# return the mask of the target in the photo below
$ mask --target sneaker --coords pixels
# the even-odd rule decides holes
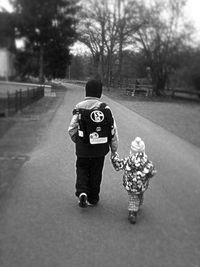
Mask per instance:
[[[88,204],[87,203],[87,194],[85,193],[81,193],[79,196],[79,207],[83,208],[87,208]]]
[[[91,207],[96,206],[88,201],[86,201],[87,206]]]
[[[91,207],[93,207],[97,206],[98,202],[99,201],[92,202],[94,201],[91,202],[87,200],[87,205]]]
[[[98,202],[98,200],[94,200],[89,198],[87,200],[88,206],[92,206],[91,207],[97,206]]]
[[[128,220],[129,220],[131,224],[135,224],[137,219],[137,212],[131,211],[130,210],[128,216]]]

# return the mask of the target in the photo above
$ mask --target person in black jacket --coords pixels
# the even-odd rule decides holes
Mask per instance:
[[[96,80],[91,80],[86,83],[85,90],[86,95],[84,100],[78,103],[75,108],[73,112],[73,116],[70,123],[68,130],[70,136],[73,142],[75,143],[77,160],[76,161],[76,190],[75,194],[79,199],[79,206],[83,208],[87,207],[89,205],[96,205],[99,200],[100,187],[102,179],[102,172],[104,164],[104,160],[106,155],[111,148],[111,153],[116,153],[118,146],[118,137],[116,124],[114,118],[113,121],[112,138],[108,142],[96,144],[87,143],[83,142],[81,137],[82,133],[79,128],[80,128],[79,119],[79,110],[91,110],[97,108],[97,109],[103,104],[100,100],[102,93],[102,83]],[[105,104],[105,108],[109,109],[109,107]],[[98,135],[98,132],[94,134]]]

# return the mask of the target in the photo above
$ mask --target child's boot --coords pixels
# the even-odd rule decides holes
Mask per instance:
[[[131,224],[135,224],[137,219],[137,212],[133,211],[129,211],[128,217],[128,221],[129,220]]]
[[[144,193],[142,193],[138,195],[139,201],[139,205],[142,206],[144,201]]]

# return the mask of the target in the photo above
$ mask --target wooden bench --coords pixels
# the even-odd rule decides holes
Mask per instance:
[[[152,96],[153,92],[153,90],[152,85],[137,85],[137,89],[136,87],[132,88],[125,88],[126,95],[132,96],[141,95],[148,96]]]
[[[125,94],[128,96],[132,96],[133,93],[135,89],[133,88],[124,88],[125,90]]]
[[[199,97],[200,97],[200,91],[196,90],[191,90],[177,89],[179,88],[175,89],[177,88],[171,90],[172,94],[172,96],[176,96],[178,94],[184,94],[191,95],[195,95]]]

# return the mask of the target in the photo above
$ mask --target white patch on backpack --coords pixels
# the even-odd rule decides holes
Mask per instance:
[[[97,110],[93,111],[90,115],[91,120],[94,122],[98,123],[103,121],[104,120],[104,116],[103,112],[99,111],[100,110]]]
[[[100,132],[102,130],[101,127],[97,127],[96,130],[98,132]]]
[[[99,137],[99,134],[95,132],[91,133],[89,136],[90,144],[103,144],[108,142],[108,138],[106,137]]]
[[[78,131],[78,136],[83,137],[84,135],[83,131],[79,130]]]

